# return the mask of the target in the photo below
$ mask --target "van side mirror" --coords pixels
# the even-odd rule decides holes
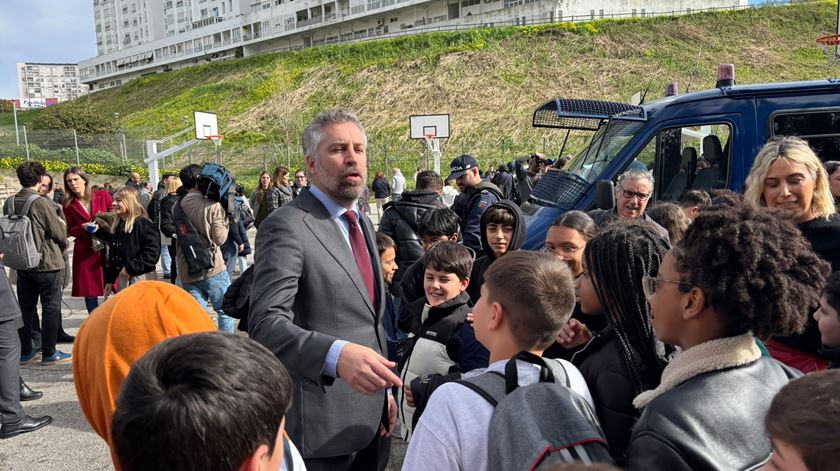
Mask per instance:
[[[596,183],[596,196],[595,194],[596,208],[604,210],[612,210],[615,206],[615,198],[614,183],[610,180],[601,180]]]

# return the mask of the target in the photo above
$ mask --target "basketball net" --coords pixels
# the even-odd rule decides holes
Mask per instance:
[[[840,34],[833,34],[820,37],[816,41],[822,48],[827,58],[829,67],[835,67],[840,66]]]
[[[223,135],[210,135],[206,137],[214,143],[216,153],[216,157],[217,163],[221,163],[221,147],[223,139]]]
[[[440,162],[441,158],[440,145],[440,141],[435,136],[435,134],[426,134],[424,138],[425,139],[427,154],[433,161],[434,171],[440,174]]]

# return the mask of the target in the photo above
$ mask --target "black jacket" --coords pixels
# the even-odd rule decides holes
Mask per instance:
[[[372,183],[372,189],[374,193],[374,198],[388,198],[390,195],[390,186],[387,179],[384,177],[379,177],[374,179]]]
[[[484,274],[491,264],[495,261],[496,257],[487,239],[486,229],[488,224],[485,211],[481,218],[480,229],[481,240],[484,256],[480,257],[474,262],[471,274],[470,281],[467,291],[469,293],[472,304],[476,304],[480,296],[480,289],[484,281]],[[524,243],[526,236],[526,227],[523,213],[518,205],[511,201],[507,200],[501,200],[490,207],[502,206],[514,214],[515,224],[511,242],[508,247],[507,252],[519,250]]]
[[[823,259],[831,264],[831,271],[840,270],[840,214],[836,213],[827,219],[817,218],[797,225],[805,237],[810,242],[815,253]],[[807,321],[805,332],[784,337],[775,337],[774,340],[800,351],[813,355],[820,355],[821,337],[817,321],[810,314],[819,306],[812,306],[807,311]]]
[[[775,394],[791,379],[801,374],[769,357],[762,357],[745,365],[704,373],[688,380],[659,396],[646,406],[634,429],[629,448],[629,470],[735,470],[754,469],[769,457],[772,448],[764,428],[764,417]]]
[[[398,313],[397,326],[401,331],[406,333],[413,332],[420,326],[420,317],[413,315],[410,305],[418,300],[425,297],[424,286],[423,286],[425,270],[425,255],[409,266],[400,282],[399,295],[400,300]]]
[[[503,199],[514,201],[516,196],[514,181],[513,175],[506,171],[501,171],[493,178],[492,183],[496,185],[501,191]]]
[[[248,317],[250,306],[250,300],[251,288],[254,278],[254,265],[251,265],[229,286],[224,295],[222,306],[222,310],[228,315],[234,318],[240,319],[238,326],[238,330],[247,332],[248,328]]]
[[[608,327],[598,333],[582,348],[574,355],[572,361],[579,369],[589,387],[600,423],[610,448],[610,453],[617,465],[622,466],[627,463],[627,450],[634,422],[639,415],[632,403],[636,395],[635,387],[620,349],[621,345],[615,332],[612,327]]]
[[[130,276],[139,276],[155,270],[157,261],[160,256],[160,237],[159,232],[152,221],[144,217],[140,217],[135,220],[131,233],[125,233],[125,221],[119,220],[115,231],[110,237],[110,246],[108,262],[104,272],[104,280],[106,284],[114,282],[124,267]]]
[[[379,231],[393,239],[396,244],[396,262],[398,266],[392,285],[392,292],[397,295],[400,280],[410,265],[417,261],[424,253],[422,243],[418,233],[418,227],[419,221],[428,210],[445,207],[438,194],[434,192],[418,192],[404,192],[400,200],[387,203],[384,207],[384,211],[379,224]]]
[[[163,197],[160,203],[160,232],[166,237],[172,237],[177,231],[176,225],[174,221],[174,207],[180,197],[176,194],[171,194]],[[178,246],[173,240],[172,246]]]

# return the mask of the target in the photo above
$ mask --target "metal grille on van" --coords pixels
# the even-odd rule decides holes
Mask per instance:
[[[575,174],[560,170],[562,171],[549,171],[543,176],[538,184],[531,193],[530,198],[538,204],[551,207],[555,206],[564,209],[570,209],[574,208],[577,201],[584,193],[590,185],[586,180]]]

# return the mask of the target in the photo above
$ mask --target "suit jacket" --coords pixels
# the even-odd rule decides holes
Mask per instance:
[[[335,340],[340,339],[366,346],[385,356],[385,336],[380,319],[385,303],[385,285],[380,265],[374,257],[378,256],[373,228],[367,217],[361,215],[360,222],[372,260],[379,309],[375,309],[349,246],[336,223],[323,205],[307,188],[296,199],[273,212],[262,222],[256,238],[254,283],[251,292],[249,335],[272,351],[289,370],[294,382],[294,400],[286,417],[286,429],[306,459],[350,454],[367,446],[374,438],[383,414],[385,391],[369,396],[354,391],[345,383],[322,374],[328,351]]]

